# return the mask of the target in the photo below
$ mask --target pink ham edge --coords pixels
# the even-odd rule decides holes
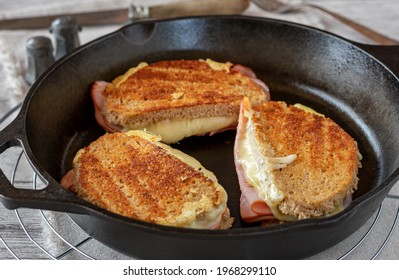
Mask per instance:
[[[93,102],[95,110],[95,117],[99,125],[109,132],[113,132],[122,131],[122,128],[118,126],[110,124],[106,119],[102,113],[102,108],[104,107],[106,99],[105,90],[109,83],[104,81],[96,81],[92,84],[91,89],[91,95]]]
[[[264,82],[257,78],[256,74],[249,68],[240,64],[235,64],[235,65],[231,67],[231,72],[234,73],[240,73],[250,78],[258,85],[259,85],[267,96],[267,99],[269,102],[270,98],[270,92],[268,87]]]
[[[65,188],[66,189],[70,189],[73,185],[74,181],[74,177],[75,173],[73,169],[69,171],[68,171],[63,177],[60,182],[61,186]]]
[[[265,201],[260,198],[256,193],[253,187],[249,184],[245,178],[244,171],[239,161],[238,148],[238,143],[240,143],[245,132],[246,120],[243,113],[244,110],[242,101],[239,120],[235,142],[234,149],[234,159],[238,178],[241,191],[240,206],[240,213],[243,220],[248,223],[257,222],[273,219],[275,218],[271,210],[267,205]]]
[[[240,64],[236,64],[231,67],[231,72],[234,73],[240,73],[248,77],[253,78],[257,78],[255,73],[248,67],[244,66]]]
[[[219,230],[222,224],[222,220],[224,215],[227,210],[227,206],[225,206],[224,211],[223,210],[222,214],[217,222],[216,224],[215,222],[215,224],[208,227],[208,229]]]

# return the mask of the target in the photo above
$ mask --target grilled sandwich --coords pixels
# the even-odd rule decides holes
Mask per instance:
[[[88,202],[114,213],[127,217],[151,223],[177,227],[205,229],[225,229],[231,227],[233,221],[230,217],[227,205],[227,194],[222,186],[218,182],[214,174],[206,169],[195,159],[160,142],[160,137],[143,131],[131,131],[124,133],[118,133],[106,134],[78,152],[73,161],[73,169],[64,176],[61,182],[62,186],[69,189]]]
[[[254,72],[250,69],[241,65],[234,65],[230,63],[220,63],[208,59],[206,60],[178,60],[162,61],[150,64],[142,63],[130,69],[124,74],[116,78],[111,82],[98,81],[92,84],[91,94],[94,102],[97,122],[109,132],[135,130],[147,130],[162,137],[162,141],[166,143],[174,143],[188,136],[210,134],[230,129],[235,129],[237,125],[241,99],[245,96],[258,101],[269,100],[269,91],[267,86],[257,78]]]
[[[258,103],[245,98],[242,103],[239,124],[237,130],[235,146],[235,162],[241,190],[241,215],[244,221],[251,222],[256,222],[274,219],[285,221],[289,221],[330,216],[342,210],[350,203],[353,192],[357,189],[358,179],[357,174],[361,158],[356,141],[338,125],[330,119],[319,114],[279,102],[274,101]]]

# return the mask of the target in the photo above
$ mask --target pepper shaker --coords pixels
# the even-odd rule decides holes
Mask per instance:
[[[81,29],[76,20],[76,19],[70,16],[63,16],[65,17],[60,17],[54,20],[51,25],[50,32],[54,34],[56,43],[56,48],[55,59],[57,60],[74,49],[80,46],[80,43],[78,33]]]
[[[26,73],[25,78],[28,84],[33,84],[36,79],[52,64],[54,63],[53,51],[53,47],[50,38],[43,36],[35,36],[28,39],[26,43],[27,56],[28,60],[28,68]]]

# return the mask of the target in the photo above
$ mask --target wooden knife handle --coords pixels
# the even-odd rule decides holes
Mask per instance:
[[[173,3],[161,5],[153,6],[149,7],[149,16],[153,18],[167,18],[189,16],[205,15],[218,14],[239,14],[245,10],[249,5],[249,0],[204,0],[200,1],[184,1]]]

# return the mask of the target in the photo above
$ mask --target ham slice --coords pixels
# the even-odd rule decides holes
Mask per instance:
[[[74,176],[75,174],[73,169],[69,171],[62,177],[61,182],[60,181],[61,186],[65,188],[65,189],[69,189],[73,186],[74,180]]]
[[[222,214],[217,222],[218,223],[215,223],[212,227],[211,225],[208,229],[218,230],[221,229],[223,218],[225,214],[225,213],[227,210],[227,206],[226,206]]]
[[[267,205],[266,202],[259,197],[252,186],[250,186],[244,177],[243,171],[241,165],[236,163],[237,172],[239,180],[240,188],[241,192],[240,203],[240,214],[243,220],[248,223],[259,222],[267,220],[275,219],[275,218],[271,210]]]
[[[270,100],[270,94],[268,86],[262,81],[260,79],[259,80],[253,70],[245,66],[239,64],[235,64],[231,69],[231,72],[234,73],[240,73],[250,78],[258,85],[259,85],[267,96],[267,100]]]
[[[244,116],[243,112],[244,108],[241,108],[241,113],[239,119],[236,136],[234,150],[234,156],[235,164],[241,192],[240,205],[240,212],[242,219],[246,222],[250,223],[255,222],[259,222],[267,220],[275,219],[275,218],[271,210],[268,206],[265,201],[258,196],[255,190],[247,181],[245,177],[243,168],[239,160],[238,148],[238,144],[242,139],[245,133],[247,120]]]
[[[95,117],[99,125],[109,132],[115,132],[122,131],[122,128],[118,126],[110,124],[106,119],[102,113],[102,110],[105,104],[106,98],[106,88],[110,83],[103,81],[96,81],[92,84],[91,89],[91,95],[93,102],[95,110]]]

